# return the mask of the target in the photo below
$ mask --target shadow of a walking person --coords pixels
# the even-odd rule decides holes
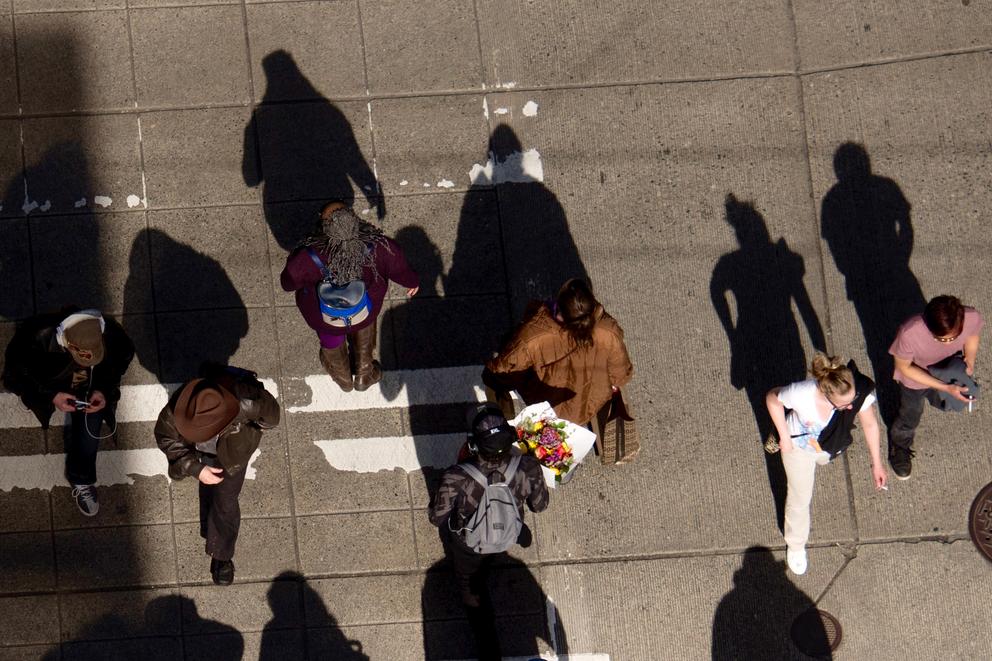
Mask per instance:
[[[711,649],[713,661],[748,661],[754,659],[787,659],[795,656],[789,643],[790,630],[794,619],[814,607],[812,600],[786,577],[784,562],[776,560],[768,548],[754,545],[744,553],[741,567],[734,573],[732,590],[722,598],[714,614]],[[829,650],[826,631],[818,618],[803,618],[802,638],[812,649]],[[831,659],[833,655],[828,652],[817,659]]]
[[[823,199],[821,213],[821,232],[833,256],[836,266],[845,279],[847,297],[852,303],[861,324],[867,353],[877,386],[879,407],[885,424],[890,426],[898,412],[899,392],[893,380],[894,361],[888,350],[899,325],[909,317],[922,311],[926,303],[921,287],[909,265],[914,241],[910,204],[894,180],[872,174],[869,155],[862,145],[849,142],[841,145],[835,152],[833,165],[838,180]]]
[[[765,394],[773,387],[803,379],[807,363],[798,326],[792,310],[794,301],[814,349],[825,350],[824,333],[804,282],[805,267],[802,256],[791,251],[783,237],[773,244],[764,219],[751,202],[740,201],[729,193],[725,201],[726,221],[734,230],[740,248],[720,257],[713,271],[710,284],[711,301],[726,334],[731,349],[730,382],[735,389],[745,391],[755,418],[759,443],[775,430],[765,405]],[[783,528],[786,481],[780,455],[764,453],[770,486],[774,498],[779,529]]]
[[[304,658],[300,637],[306,636],[306,659],[333,659],[337,661],[369,661],[369,657],[363,653],[361,642],[347,638],[338,626],[338,622],[328,610],[321,597],[297,571],[284,571],[275,578],[267,594],[267,599],[273,615],[263,629],[260,645],[259,661],[281,661],[288,658]],[[301,612],[298,589],[302,590],[302,602],[305,615]]]
[[[342,111],[321,94],[301,72],[291,54],[283,50],[275,50],[261,60],[266,79],[266,91],[244,133],[242,172],[245,183],[252,187],[262,184],[266,218],[275,240],[287,252],[296,247],[310,232],[322,206],[330,199],[339,199],[350,207],[355,197],[353,183],[377,211],[380,220],[385,216],[385,205],[373,171],[363,155],[350,124]],[[272,206],[279,202],[301,202],[305,204]]]
[[[159,338],[158,355],[154,355],[155,345],[150,343],[136,348],[139,363],[153,373],[159,372],[159,361],[161,357],[160,379],[166,382],[182,382],[198,372],[200,366],[205,360],[227,365],[248,332],[248,316],[242,298],[219,262],[157,229],[145,229],[140,232],[133,242],[130,255],[130,268],[124,291],[124,325],[127,330],[129,323],[140,323],[140,314],[155,312]],[[154,297],[143,268],[150,246],[155,285]],[[192,317],[205,309],[211,309],[209,315],[200,324]]]
[[[519,321],[528,302],[532,300],[546,300],[555,296],[562,283],[574,276],[588,281],[589,277],[576,244],[572,236],[564,209],[556,196],[543,182],[543,169],[536,151],[525,151],[518,137],[511,127],[501,124],[494,129],[490,137],[488,171],[480,172],[473,181],[473,187],[494,185],[498,196],[503,255],[512,320]],[[451,268],[444,281],[445,291],[465,289],[463,283],[478,281],[478,236],[471,217],[465,214],[463,209]]]
[[[531,570],[522,562],[504,553],[493,557],[490,569],[485,572],[484,580],[490,591],[492,622],[499,635],[501,651],[504,656],[535,657],[542,653],[541,641],[559,656],[568,655],[567,636],[556,607],[550,602]],[[470,624],[464,620],[465,612],[461,605],[458,589],[448,559],[435,562],[426,572],[422,593],[424,658],[428,661],[444,659],[491,658],[485,654],[490,650],[478,650]],[[549,618],[554,624],[554,630],[548,630]]]

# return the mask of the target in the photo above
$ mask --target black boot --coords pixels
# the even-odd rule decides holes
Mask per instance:
[[[216,585],[232,585],[234,578],[234,563],[230,560],[219,560],[212,557],[210,568],[213,581]]]

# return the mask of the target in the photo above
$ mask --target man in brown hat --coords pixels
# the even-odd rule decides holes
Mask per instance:
[[[66,308],[62,313],[40,315],[24,320],[18,327],[6,350],[3,380],[5,387],[19,396],[26,407],[35,414],[44,429],[48,429],[51,415],[57,410],[70,415],[70,427],[64,437],[66,457],[65,477],[73,487],[72,494],[82,515],[93,516],[99,512],[99,505],[96,488],[96,458],[101,439],[111,437],[116,430],[115,406],[120,397],[120,382],[134,355],[133,344],[119,324],[93,309]],[[110,430],[106,435],[101,433],[104,421]]]
[[[277,400],[266,391],[254,372],[233,367],[205,365],[200,376],[186,383],[174,394],[161,412],[154,430],[157,443],[168,459],[170,477],[177,480],[193,476],[199,480],[200,518],[200,534],[206,541],[206,552],[211,558],[210,570],[215,585],[230,585],[234,580],[233,558],[240,525],[240,509],[238,500],[249,461],[260,443],[263,430],[272,429],[279,424],[280,410]]]

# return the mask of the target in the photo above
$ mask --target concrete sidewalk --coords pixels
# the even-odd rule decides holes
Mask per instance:
[[[982,404],[973,415],[925,413],[912,480],[875,492],[863,443],[817,474],[809,573],[788,574],[765,455],[761,398],[768,387],[801,378],[816,343],[856,360],[866,374],[883,374],[894,324],[928,297],[947,292],[992,315],[992,241],[986,228],[992,197],[992,6],[985,2],[721,2],[526,0],[187,2],[180,0],[0,0],[0,340],[5,346],[19,319],[69,303],[98,307],[121,320],[138,349],[125,383],[132,412],[103,451],[118,471],[100,488],[101,513],[85,520],[58,479],[63,427],[41,431],[10,394],[0,393],[0,659],[462,659],[475,650],[426,510],[430,490],[464,430],[463,406],[480,398],[478,369],[532,298],[547,297],[568,276],[585,274],[625,332],[637,373],[630,390],[644,449],[629,466],[585,465],[542,514],[529,517],[536,543],[512,553],[493,585],[505,655],[622,661],[804,658],[788,640],[792,619],[814,604],[838,617],[844,632],[835,660],[986,659],[992,646],[988,612],[989,565],[967,538],[967,507],[992,476],[992,445]],[[196,483],[168,481],[154,461],[152,427],[167,384],[182,383],[207,357],[254,369],[280,394],[284,424],[266,436],[244,490],[235,586],[213,587],[198,533]],[[379,353],[389,377],[366,394],[341,395],[321,375],[316,341],[277,279],[288,252],[311,230],[317,210],[328,197],[346,197],[400,242],[423,281],[415,299],[393,290],[380,319]]]

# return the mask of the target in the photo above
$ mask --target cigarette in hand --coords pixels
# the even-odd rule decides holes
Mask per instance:
[[[879,488],[882,490],[888,491],[888,487],[885,485],[883,485]]]

